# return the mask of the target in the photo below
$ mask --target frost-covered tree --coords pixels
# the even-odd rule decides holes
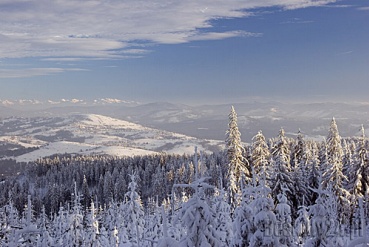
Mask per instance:
[[[339,219],[342,221],[347,221],[350,212],[348,199],[349,195],[348,191],[344,189],[343,184],[345,180],[347,180],[342,171],[343,167],[342,161],[343,153],[341,142],[341,137],[340,137],[335,119],[333,118],[330,126],[326,144],[327,147],[326,152],[326,160],[325,169],[323,176],[323,182],[326,187],[331,187],[335,196],[337,197],[338,203],[338,209]]]
[[[253,140],[252,145],[251,157],[252,163],[252,168],[254,171],[256,175],[260,174],[261,167],[265,164],[262,163],[270,160],[270,152],[264,136],[260,130],[252,139]]]
[[[274,205],[273,200],[270,196],[271,190],[267,185],[265,181],[265,175],[262,174],[264,178],[259,178],[260,184],[256,193],[255,194],[255,198],[252,204],[254,217],[253,220],[253,227],[256,229],[250,240],[250,246],[259,247],[274,247],[279,246],[278,239],[274,231],[276,223],[276,216],[274,212],[273,213]]]
[[[295,204],[293,199],[295,190],[293,180],[291,175],[292,175],[290,163],[290,153],[289,146],[287,140],[285,136],[285,132],[283,128],[281,128],[276,142],[273,149],[272,154],[274,173],[272,176],[272,182],[271,187],[273,196],[274,196],[276,200],[276,196],[282,193],[285,188],[286,190],[286,194],[288,201],[291,206]]]
[[[343,242],[339,232],[337,231],[338,227],[337,201],[335,196],[331,190],[324,190],[321,182],[318,189],[313,189],[317,195],[317,198],[314,205],[309,206],[309,213],[311,217],[311,237],[306,242],[305,246],[310,247],[343,246]]]
[[[169,236],[168,231],[168,226],[167,219],[164,207],[163,205],[161,208],[163,232],[163,236],[158,242],[157,247],[178,247],[179,245],[178,241],[173,238]]]
[[[89,206],[89,205],[91,201],[91,197],[88,185],[86,176],[84,174],[83,179],[82,187],[81,191],[82,197],[82,202],[83,210],[86,211]]]
[[[17,230],[21,228],[21,223],[19,218],[19,214],[18,210],[14,207],[12,200],[12,196],[10,194],[8,202],[0,211],[1,213],[1,229],[0,231],[3,236],[0,239],[0,243],[5,246],[16,246],[16,243],[18,239],[17,235]]]
[[[36,246],[37,244],[40,233],[40,231],[35,223],[34,218],[31,200],[31,197],[32,196],[28,195],[28,202],[25,209],[24,214],[25,214],[22,220],[23,221],[22,223],[23,227],[17,231],[18,234],[20,238],[18,241],[22,243],[21,247],[22,246]]]
[[[242,196],[240,205],[236,209],[234,213],[234,217],[233,226],[234,236],[232,246],[237,247],[248,246],[251,238],[254,231],[253,222],[253,209],[251,205],[255,195],[256,185],[256,181],[258,180],[258,176],[253,173],[253,182],[243,187],[242,190]]]
[[[40,218],[40,238],[39,238],[37,243],[37,247],[47,247],[52,246],[54,245],[54,241],[53,239],[50,235],[47,222],[48,222],[48,218],[45,212],[45,208],[43,205],[42,210],[42,212]]]
[[[104,177],[103,188],[103,194],[105,203],[107,204],[111,202],[113,198],[114,192],[114,188],[112,180],[112,177],[110,171],[107,171]]]
[[[84,215],[82,209],[81,201],[80,196],[77,190],[77,186],[75,182],[74,198],[73,207],[70,212],[67,216],[66,221],[67,219],[67,228],[65,234],[64,233],[63,244],[65,246],[81,246],[83,242],[84,236],[84,232],[83,219]]]
[[[297,217],[295,221],[293,234],[294,232],[294,242],[299,246],[300,246],[307,241],[306,240],[310,234],[310,220],[307,208],[305,205],[301,205],[303,206],[300,206],[297,212]]]
[[[160,239],[163,237],[163,222],[161,208],[159,207],[157,202],[155,202],[154,209],[152,213],[147,217],[147,221],[145,220],[146,225],[145,230],[146,230],[145,235],[145,239],[149,240],[150,241],[150,245],[148,246],[152,246],[151,242],[152,243],[155,243]]]
[[[329,223],[327,206],[325,202],[325,198],[328,191],[323,190],[320,183],[319,189],[314,190],[317,194],[317,198],[314,205],[309,206],[309,213],[311,217],[312,227],[311,229],[312,233],[312,238],[308,239],[305,246],[308,247],[320,247],[327,246],[327,234],[329,230],[328,227]]]
[[[369,244],[369,239],[367,235],[367,231],[368,229],[366,224],[366,220],[365,211],[363,203],[363,198],[359,198],[358,201],[357,216],[357,220],[355,229],[351,229],[354,231],[352,232],[351,233],[351,237],[355,237],[354,238],[347,246],[347,247],[368,246]]]
[[[205,196],[204,189],[210,189],[214,188],[204,181],[209,178],[204,178],[199,179],[195,181],[189,185],[185,185],[194,189],[194,193],[192,197],[185,203],[184,203],[180,212],[180,219],[182,223],[186,226],[187,230],[187,235],[181,239],[179,246],[184,247],[201,247],[222,246],[221,240],[219,239],[219,235],[215,227],[216,221],[215,217],[216,215],[214,211],[207,202]],[[182,185],[175,185],[178,186],[184,186]]]
[[[52,228],[53,229],[51,233],[54,238],[55,247],[56,246],[63,246],[63,241],[69,228],[68,221],[69,213],[68,211],[63,208],[65,207],[60,206],[59,209],[58,213],[53,217]]]
[[[240,191],[240,181],[243,176],[248,182],[251,178],[251,174],[248,167],[247,160],[243,156],[244,148],[241,142],[241,134],[238,128],[237,119],[237,113],[232,105],[229,117],[228,129],[226,133],[226,147],[228,162],[228,169],[227,174],[230,203],[234,210],[237,203],[236,200],[236,196]]]
[[[352,165],[349,169],[350,178],[348,186],[350,191],[354,198],[365,197],[369,190],[369,162],[368,151],[366,145],[366,140],[364,127],[362,125],[361,130],[361,135],[358,141],[357,146],[355,151],[354,160]]]
[[[342,162],[343,166],[342,167],[342,171],[345,177],[347,177],[347,179],[343,184],[344,188],[350,192],[350,183],[352,176],[350,173],[351,168],[354,164],[353,159],[354,154],[354,150],[356,150],[356,144],[355,142],[348,139],[343,139],[342,142],[343,155]]]
[[[96,247],[103,246],[100,242],[99,236],[100,234],[100,228],[99,223],[97,217],[97,212],[95,208],[95,207],[93,200],[90,204],[90,209],[85,221],[86,221],[86,223],[84,231],[85,231],[83,243],[86,247],[88,246],[91,247]]]
[[[292,226],[291,207],[287,204],[288,200],[283,191],[282,193],[277,196],[278,202],[275,209],[276,213],[277,227],[279,239],[279,243],[283,246],[292,246],[293,242],[293,238],[292,233],[293,231]]]
[[[300,129],[299,129],[297,134],[296,143],[293,145],[291,154],[293,154],[291,157],[291,165],[293,166],[296,164],[302,164],[304,160],[305,157],[304,157],[306,145],[303,134],[302,133]]]
[[[311,144],[309,148],[310,152],[309,151],[310,155],[308,157],[306,166],[308,170],[307,178],[308,182],[307,185],[309,188],[318,189],[320,181],[319,182],[320,172],[321,171],[320,167],[319,152],[317,144],[315,142]],[[311,191],[306,194],[307,200],[307,206],[316,201],[317,195]]]
[[[307,200],[304,198],[307,198],[309,203],[310,203],[310,197],[308,196],[310,192],[309,187],[308,172],[305,168],[307,167],[305,165],[300,163],[296,163],[294,167],[293,168],[293,175],[292,173],[294,183],[295,195],[294,197],[296,201],[295,202],[295,206],[300,206]],[[298,161],[296,159],[295,162],[297,162]]]
[[[215,189],[205,181],[209,179],[209,177],[198,178],[197,175],[198,168],[197,153],[195,150],[195,157],[194,161],[195,165],[195,178],[197,179],[190,184],[177,184],[173,187],[191,188],[193,191],[193,195],[188,201],[183,204],[179,214],[175,220],[180,221],[185,225],[187,230],[185,236],[181,240],[178,246],[185,247],[219,247],[223,245],[219,237],[218,231],[215,229],[216,221],[216,215],[214,211],[208,203],[206,198],[205,191],[207,189]]]
[[[127,232],[128,240],[135,246],[141,246],[141,242],[142,240],[145,222],[144,219],[144,213],[142,204],[141,199],[137,191],[137,186],[136,177],[135,173],[130,175],[131,181],[129,184],[129,191],[126,193],[127,201],[124,205],[124,225]]]
[[[220,241],[221,241],[223,246],[230,246],[233,238],[232,219],[231,220],[230,209],[230,205],[227,203],[226,198],[226,194],[224,190],[222,189],[218,191],[216,188],[216,194],[214,197],[213,207],[212,207],[216,215],[215,218],[215,226],[214,224],[215,229],[218,233]]]

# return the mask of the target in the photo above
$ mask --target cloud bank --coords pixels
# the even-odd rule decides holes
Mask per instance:
[[[66,0],[3,0],[0,4],[0,58],[11,58],[40,57],[46,59],[74,60],[83,59],[119,59],[127,57],[127,54],[145,54],[145,46],[155,44],[176,44],[199,40],[211,40],[245,36],[259,36],[261,35],[238,30],[229,30],[225,32],[210,32],[213,20],[224,18],[238,18],[250,15],[255,8],[272,7],[279,7],[285,9],[292,9],[327,5],[337,0],[204,0],[200,1],[196,0],[173,1],[163,0],[88,0],[84,1]]]

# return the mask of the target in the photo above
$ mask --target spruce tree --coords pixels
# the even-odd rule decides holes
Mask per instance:
[[[174,187],[189,188],[193,189],[193,195],[188,201],[183,204],[179,214],[176,219],[176,221],[181,221],[183,225],[185,225],[187,230],[185,236],[180,240],[179,246],[184,247],[219,247],[223,246],[218,233],[215,227],[216,225],[216,215],[214,211],[208,203],[206,197],[205,190],[210,189],[215,189],[205,181],[210,177],[204,177],[198,178],[197,172],[198,168],[197,153],[195,148],[195,156],[194,160],[195,170],[195,178],[197,179],[190,184],[175,184]]]
[[[252,203],[253,213],[253,226],[255,231],[250,239],[249,246],[258,247],[275,247],[279,246],[278,238],[274,231],[276,223],[276,216],[274,212],[273,213],[274,205],[273,200],[270,195],[271,189],[267,185],[265,179],[265,174],[263,170],[261,175],[264,177],[259,178],[260,183],[255,194],[255,198]]]
[[[234,238],[232,244],[235,247],[239,247],[248,246],[255,229],[253,225],[253,219],[254,213],[252,205],[254,198],[255,200],[255,195],[257,188],[258,175],[253,172],[253,182],[243,187],[242,190],[242,196],[240,205],[236,209],[234,213],[233,229],[234,233]],[[263,171],[263,166],[260,170]]]
[[[83,243],[85,246],[96,247],[103,246],[100,242],[99,236],[100,234],[100,228],[99,223],[97,219],[97,212],[95,208],[95,206],[93,200],[90,204],[90,208],[85,220],[86,222],[84,229],[85,231]]]
[[[324,172],[323,177],[324,181],[323,182],[326,188],[331,187],[338,201],[338,212],[340,221],[347,223],[348,217],[350,213],[349,205],[350,206],[348,199],[349,195],[348,191],[344,189],[343,185],[345,180],[347,180],[342,171],[343,169],[342,159],[343,157],[343,152],[341,142],[341,137],[340,137],[335,119],[333,117],[327,138],[326,161],[326,169]]]
[[[310,235],[310,220],[308,212],[308,208],[304,205],[301,205],[298,210],[297,213],[297,217],[294,224],[294,232],[293,230],[294,237],[294,241],[298,246],[302,246],[302,244],[306,242],[306,240]]]
[[[369,190],[369,161],[368,152],[366,146],[366,141],[365,132],[363,126],[361,128],[361,135],[358,141],[357,146],[354,157],[353,165],[349,169],[350,179],[349,184],[349,188],[351,193],[354,197],[354,199],[361,197],[365,197]]]
[[[230,206],[226,201],[226,194],[224,190],[222,188],[219,192],[216,188],[216,193],[214,197],[213,208],[214,211],[216,215],[215,220],[215,226],[214,224],[215,229],[218,233],[220,240],[224,246],[230,246],[233,239],[233,235],[232,222],[230,211]]]
[[[251,178],[251,174],[248,168],[247,160],[243,156],[244,148],[241,142],[241,134],[239,131],[237,121],[237,113],[232,105],[231,110],[229,117],[228,129],[226,133],[226,146],[228,162],[228,168],[227,172],[228,184],[227,184],[229,192],[230,203],[233,211],[237,204],[237,196],[240,192],[240,182],[243,175],[248,182]]]
[[[23,227],[17,231],[20,237],[19,241],[22,242],[22,246],[33,246],[37,245],[38,239],[40,236],[40,231],[34,221],[34,212],[32,208],[31,197],[32,196],[28,195],[28,202],[26,206],[25,206],[23,222],[22,223]]]
[[[273,166],[273,171],[274,173],[271,178],[272,180],[271,188],[272,190],[272,194],[277,202],[277,195],[281,194],[285,188],[286,190],[286,195],[288,199],[288,202],[291,206],[296,204],[296,200],[294,199],[294,195],[295,189],[293,180],[291,176],[292,175],[290,163],[290,152],[288,143],[286,138],[285,133],[282,127],[279,133],[278,138],[275,144],[272,152]]]
[[[82,209],[81,200],[80,196],[77,191],[77,187],[75,182],[73,207],[68,215],[67,220],[67,227],[66,232],[64,236],[63,244],[66,246],[81,246],[83,242],[84,236],[84,232],[83,219],[84,215]]]
[[[276,206],[276,213],[277,227],[279,239],[279,243],[283,246],[292,246],[293,242],[293,238],[292,233],[293,231],[292,226],[292,222],[291,207],[287,204],[288,200],[283,191],[282,193],[277,196],[278,202]]]
[[[253,140],[252,145],[251,157],[252,163],[252,170],[253,168],[255,174],[259,176],[261,168],[264,164],[262,163],[270,160],[270,152],[264,136],[260,130],[252,139]]]
[[[127,201],[124,205],[124,219],[125,227],[127,232],[128,240],[135,246],[141,246],[141,242],[143,237],[144,223],[145,225],[144,217],[144,213],[142,204],[141,199],[139,195],[136,190],[137,190],[137,184],[136,179],[137,179],[135,174],[130,174],[131,181],[129,184],[129,190],[126,194]]]
[[[306,146],[305,142],[304,137],[300,129],[299,128],[297,135],[296,143],[294,145],[292,149],[291,156],[291,165],[293,166],[296,164],[302,164],[304,159],[305,147]]]

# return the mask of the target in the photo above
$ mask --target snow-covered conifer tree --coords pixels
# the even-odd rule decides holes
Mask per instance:
[[[293,238],[292,231],[293,233],[292,224],[291,209],[287,202],[288,200],[283,191],[282,193],[277,196],[278,202],[276,206],[276,211],[277,227],[279,239],[279,243],[283,246],[292,246],[293,242]]]
[[[215,213],[211,207],[207,204],[205,197],[204,189],[213,187],[209,185],[204,181],[208,178],[200,178],[187,186],[191,186],[195,191],[192,197],[185,203],[184,203],[180,212],[180,217],[182,222],[187,228],[187,234],[180,242],[180,247],[201,247],[206,246],[211,247],[218,246],[222,246],[217,230],[215,228],[216,221],[215,218]]]
[[[276,223],[276,216],[274,212],[273,213],[274,205],[273,200],[270,196],[271,190],[267,185],[265,179],[265,175],[264,171],[261,172],[262,177],[259,178],[260,184],[255,194],[255,198],[252,204],[254,217],[253,220],[253,227],[256,229],[250,240],[250,246],[257,247],[274,247],[279,246],[278,238],[274,231]]]
[[[301,205],[298,210],[297,213],[297,217],[295,221],[294,228],[294,241],[298,246],[302,246],[302,244],[306,242],[306,240],[310,234],[310,220],[306,205]]]
[[[82,202],[83,210],[85,210],[86,211],[91,201],[91,197],[89,189],[87,182],[87,179],[85,175],[83,177],[82,190],[81,192],[82,196]]]
[[[141,244],[145,222],[144,219],[144,213],[140,196],[139,195],[136,190],[137,190],[136,175],[134,174],[130,174],[131,181],[129,184],[129,191],[126,193],[127,201],[124,205],[124,225],[127,232],[128,240],[135,246],[141,246]]]
[[[342,246],[342,240],[338,234],[337,229],[338,218],[337,213],[337,203],[336,198],[332,191],[322,189],[322,183],[319,183],[319,189],[313,189],[317,195],[317,198],[314,205],[309,206],[309,213],[311,216],[311,237],[306,242],[305,246],[308,247]]]
[[[233,239],[232,218],[231,220],[230,210],[230,206],[227,202],[226,199],[227,197],[225,192],[223,189],[219,190],[216,189],[216,194],[214,197],[213,210],[215,211],[216,215],[215,220],[216,218],[215,224],[215,228],[218,233],[220,239],[224,246],[230,246]]]
[[[330,126],[329,133],[327,139],[327,144],[326,169],[323,175],[324,180],[323,182],[327,188],[329,185],[333,190],[334,195],[337,197],[338,203],[338,207],[339,221],[348,223],[348,216],[350,213],[350,205],[348,200],[349,194],[347,190],[345,190],[343,186],[344,180],[347,180],[342,171],[343,167],[342,161],[343,153],[341,142],[341,137],[340,137],[335,119],[333,118]]]
[[[42,212],[40,218],[41,223],[40,224],[40,238],[39,238],[37,243],[37,247],[46,247],[53,246],[54,244],[53,238],[50,235],[47,225],[48,218],[45,212],[45,208],[43,205],[42,210]]]
[[[64,240],[66,236],[69,229],[68,220],[69,216],[69,212],[66,210],[61,206],[59,208],[58,214],[53,218],[52,227],[53,231],[51,233],[54,239],[54,242],[56,246],[64,246],[63,240]]]
[[[64,246],[81,246],[83,242],[84,236],[83,218],[83,214],[80,196],[77,191],[77,187],[75,182],[73,207],[66,220],[67,220],[67,225],[68,227],[64,236],[63,243]]]
[[[295,200],[295,205],[299,206],[303,205],[303,202],[307,200],[304,198],[308,198],[308,203],[310,203],[310,197],[308,196],[310,192],[309,188],[308,190],[309,184],[308,175],[309,175],[305,165],[300,163],[296,163],[292,169],[293,171],[293,176],[295,192],[295,196],[294,197],[296,201]],[[295,159],[295,162],[297,162],[297,159]]]
[[[28,195],[28,202],[24,211],[25,215],[22,221],[24,221],[22,223],[23,227],[17,231],[21,239],[19,241],[25,246],[36,246],[40,233],[40,231],[34,221],[32,205],[31,201],[31,197],[32,196]]]
[[[282,127],[279,133],[278,139],[274,146],[272,153],[273,165],[274,169],[274,173],[272,176],[272,183],[271,187],[272,191],[272,195],[275,197],[283,192],[284,189],[286,189],[286,194],[288,201],[290,205],[295,205],[294,195],[295,191],[294,184],[293,180],[291,176],[292,175],[290,163],[290,152],[288,143],[285,136],[285,132]]]
[[[97,219],[97,213],[93,201],[91,201],[90,205],[90,209],[86,217],[86,222],[84,238],[83,243],[85,246],[94,247],[103,246],[100,242],[99,236],[100,234],[100,230],[99,223]]]
[[[157,241],[163,237],[163,226],[161,209],[156,202],[154,207],[155,207],[153,211],[147,218],[149,220],[145,220],[146,224],[145,231],[145,238],[149,241],[151,241],[149,245],[150,246],[154,245],[151,243],[156,243]]]
[[[320,167],[319,152],[317,144],[315,142],[311,144],[309,149],[310,151],[309,159],[307,159],[307,166],[308,172],[307,177],[308,183],[307,185],[309,188],[318,189],[320,181],[319,180],[321,168]],[[317,199],[317,195],[311,191],[306,193],[306,195],[308,199],[307,202],[309,203],[305,205],[307,206],[313,203]]]
[[[366,142],[365,131],[362,125],[361,130],[361,135],[358,141],[356,150],[355,151],[354,160],[352,165],[349,169],[350,178],[349,185],[349,189],[354,198],[355,199],[359,197],[365,197],[369,190],[369,162],[368,151],[366,147]]]
[[[256,187],[256,182],[258,179],[258,175],[253,172],[252,183],[242,187],[242,196],[240,205],[236,209],[234,213],[233,229],[234,233],[234,237],[232,242],[232,246],[237,247],[248,246],[251,238],[254,231],[253,226],[253,209],[251,205],[254,199]]]
[[[18,241],[18,235],[17,230],[21,228],[21,223],[18,214],[18,210],[14,207],[11,196],[9,196],[9,199],[7,204],[5,205],[3,214],[0,216],[5,217],[2,220],[1,231],[4,235],[2,238],[2,242],[0,242],[2,244],[5,246],[16,246]]]
[[[107,204],[111,202],[113,198],[114,193],[114,189],[112,181],[112,177],[110,171],[107,171],[105,174],[104,178],[103,189],[103,194],[105,203]]]
[[[251,155],[252,165],[252,170],[253,168],[255,174],[258,175],[260,174],[261,166],[264,166],[263,162],[265,161],[269,161],[270,159],[270,152],[264,136],[260,130],[252,139],[253,140],[252,145],[252,151]],[[268,174],[266,174],[266,175],[268,179]]]
[[[344,188],[348,191],[350,192],[350,182],[353,176],[350,173],[351,168],[354,164],[353,159],[354,154],[354,150],[356,150],[356,145],[354,141],[343,139],[342,142],[343,155],[342,162],[343,166],[342,167],[342,171],[343,175],[348,179],[343,182],[343,184]]]
[[[187,202],[183,204],[179,214],[175,220],[180,221],[187,227],[187,235],[181,239],[179,246],[184,247],[218,247],[223,246],[218,233],[215,227],[216,222],[214,210],[209,205],[205,197],[205,189],[212,189],[214,187],[205,182],[209,177],[204,177],[197,179],[198,164],[197,159],[197,152],[195,151],[195,167],[196,175],[195,173],[196,180],[190,184],[177,184],[173,187],[192,188],[195,192]]]
[[[163,232],[163,236],[158,242],[157,247],[178,247],[179,245],[178,241],[168,235],[168,226],[166,214],[164,207],[163,205],[161,208],[162,220]]]
[[[228,129],[226,133],[226,146],[228,161],[228,169],[227,173],[228,183],[229,196],[232,212],[237,204],[236,198],[238,193],[240,193],[240,182],[243,175],[248,182],[251,178],[251,174],[248,167],[247,160],[243,156],[244,148],[241,142],[241,134],[239,131],[237,121],[237,113],[232,105],[231,111],[229,117]]]

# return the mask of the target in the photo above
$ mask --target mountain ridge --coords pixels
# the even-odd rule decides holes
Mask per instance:
[[[7,159],[12,158],[24,162],[31,161],[41,157],[67,153],[78,154],[104,154],[116,156],[127,156],[159,153],[164,152],[176,154],[192,153],[195,146],[204,151],[216,151],[222,148],[222,142],[213,140],[204,140],[181,134],[147,127],[127,121],[97,114],[70,114],[72,115],[62,117],[14,118],[3,119],[0,129],[1,134],[0,141],[1,145],[15,145],[19,147],[36,149],[21,155],[11,157],[3,155],[2,159]]]
[[[164,102],[140,103],[126,104],[124,100],[109,100],[110,104],[97,103],[93,100],[76,100],[65,105],[51,105],[47,103],[41,107],[29,108],[20,106],[13,108],[6,107],[0,104],[0,117],[18,116],[29,117],[67,116],[78,113],[89,114],[99,114],[140,124],[148,127],[175,132],[203,139],[209,139],[224,140],[228,122],[228,115],[232,104],[234,106],[238,115],[239,127],[245,142],[249,142],[256,133],[261,129],[267,138],[275,137],[282,126],[288,133],[297,133],[298,129],[307,135],[313,137],[326,135],[329,122],[334,116],[338,122],[339,129],[342,136],[352,136],[362,124],[369,130],[369,102],[324,102],[292,103],[277,101],[248,101],[242,103],[194,106]]]

